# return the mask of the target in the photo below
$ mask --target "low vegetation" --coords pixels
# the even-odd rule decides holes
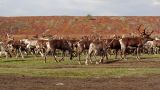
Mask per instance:
[[[94,64],[86,66],[87,65],[78,65],[77,61],[76,63],[76,58],[73,59],[75,60],[66,60],[59,63],[56,63],[56,62],[52,60],[52,57],[48,57],[47,63],[44,63],[43,59],[40,57],[31,57],[29,56],[23,60],[19,59],[20,60],[13,58],[6,60],[3,57],[0,61],[0,75],[16,75],[42,77],[42,76],[49,77],[67,77],[84,78],[88,78],[92,77],[96,78],[101,77],[113,77],[132,76],[146,76],[154,74],[160,74],[160,68],[158,67],[151,68],[149,67],[128,67],[123,66],[125,67],[118,66],[120,67],[114,67],[114,64],[110,63],[101,65],[96,65]],[[143,55],[143,57],[144,59],[149,58],[149,59],[154,58],[157,60],[159,57],[160,59],[160,55]],[[131,56],[128,57],[133,59],[131,61],[130,59],[127,61],[122,61],[125,62],[132,63],[132,62],[134,58]],[[113,57],[111,57],[111,61],[113,61]],[[68,57],[65,57],[65,59],[68,59]],[[108,67],[108,66],[112,66],[113,67]],[[159,63],[158,60],[157,63]],[[84,56],[83,59],[84,61]],[[118,63],[120,62],[115,62]]]

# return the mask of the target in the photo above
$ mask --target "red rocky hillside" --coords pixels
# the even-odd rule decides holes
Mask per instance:
[[[95,33],[99,34],[103,36],[115,34],[130,34],[131,32],[136,34],[138,33],[136,29],[138,25],[143,24],[144,26],[140,29],[142,30],[146,27],[148,26],[148,31],[154,30],[154,35],[156,35],[160,34],[160,17],[136,17],[110,16],[80,16],[82,17],[76,16],[37,16],[29,17],[25,16],[27,17],[0,17],[0,32],[1,36],[6,35],[6,33],[8,33],[21,36],[30,35],[40,35],[44,34],[49,35],[59,35],[64,36],[77,37],[85,35],[89,35]]]

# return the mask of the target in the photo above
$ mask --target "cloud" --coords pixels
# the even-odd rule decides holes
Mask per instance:
[[[48,16],[59,15],[78,16],[84,16],[88,14],[89,14],[97,16],[107,16],[105,15],[112,16],[118,16],[116,15],[125,16],[159,16],[160,14],[160,12],[158,12],[160,9],[160,0],[0,0],[0,13],[1,11],[0,16]]]
[[[160,5],[160,0],[153,0],[153,4],[156,5]]]

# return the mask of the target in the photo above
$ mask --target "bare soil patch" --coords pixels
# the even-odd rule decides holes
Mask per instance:
[[[160,90],[160,84],[159,86],[160,80],[160,75],[155,75],[144,77],[133,77],[109,78],[99,78],[99,77],[83,79],[79,78],[59,78],[41,77],[35,77],[17,76],[7,76],[1,75],[0,78],[0,90]]]

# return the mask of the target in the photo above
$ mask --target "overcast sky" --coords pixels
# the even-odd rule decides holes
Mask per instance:
[[[95,16],[160,16],[160,0],[0,0],[0,16],[51,16],[58,15],[63,16],[61,15],[70,16],[85,16],[89,14]]]

